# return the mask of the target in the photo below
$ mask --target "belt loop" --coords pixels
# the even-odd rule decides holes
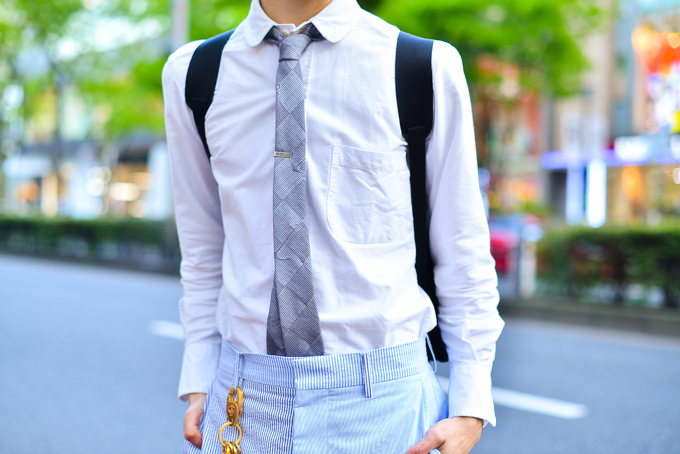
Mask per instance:
[[[429,335],[426,335],[426,340],[427,346],[432,356],[434,364],[433,370],[435,374],[437,370],[437,359],[436,359]]]
[[[371,382],[370,359],[369,353],[361,353],[362,361],[362,373],[365,390],[365,398],[372,398]]]
[[[234,369],[233,388],[236,389],[241,383],[240,375],[241,369],[240,370],[241,360],[242,356],[241,353],[236,353],[235,367]]]

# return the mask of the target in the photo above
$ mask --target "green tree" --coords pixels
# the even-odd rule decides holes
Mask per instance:
[[[48,2],[37,0],[4,0],[0,6],[0,59],[6,61],[12,57],[27,44],[48,47],[53,46],[58,38],[62,36],[66,23],[73,13],[81,9],[82,5],[80,0],[53,0]]]
[[[108,106],[110,113],[104,130],[106,137],[119,137],[128,133],[142,129],[162,136],[164,128],[161,77],[162,68],[170,52],[168,40],[163,52],[153,55],[143,54],[146,58],[139,58],[141,48],[148,44],[143,42],[136,43],[118,51],[119,55],[107,64],[99,65],[100,69],[85,76],[87,94],[93,104]],[[250,2],[246,0],[191,0],[190,29],[190,40],[204,39],[235,27],[248,13]],[[145,13],[135,16],[132,12],[132,3],[128,1],[120,3],[115,12],[134,20],[156,19],[160,21],[167,18],[172,2],[167,0],[150,0]],[[119,71],[113,71],[116,66],[125,61],[134,63]],[[169,34],[169,25],[168,21],[165,36]]]
[[[499,87],[503,77],[496,72],[484,71],[483,57],[502,63],[512,63],[519,68],[521,86],[559,96],[575,93],[580,88],[579,77],[588,66],[580,46],[580,39],[594,29],[603,16],[602,10],[585,0],[482,0],[475,2],[460,0],[360,0],[362,6],[411,33],[451,42],[461,52],[467,77],[474,92],[484,94],[484,87]],[[70,61],[59,62],[61,73],[78,82],[92,104],[108,106],[110,113],[104,132],[107,137],[115,137],[142,127],[162,135],[162,100],[160,74],[169,49],[151,56],[141,50],[146,42],[136,42],[115,50],[103,52],[87,47],[89,40],[86,32],[81,31],[92,13],[84,5],[101,15],[125,19],[132,22],[155,21],[169,34],[169,14],[172,0],[89,0],[57,0],[50,2],[38,0],[6,0],[0,7],[0,62],[7,61],[29,42],[43,46],[53,55],[60,38],[69,35],[81,43],[81,54]],[[190,40],[206,38],[234,27],[247,15],[250,0],[191,0]],[[36,89],[48,87],[54,82],[56,75],[51,72]]]
[[[584,0],[482,0],[474,2],[466,0],[382,0],[376,7],[376,13],[404,30],[420,36],[438,39],[451,43],[460,52],[476,111],[475,116],[478,158],[482,166],[494,168],[499,166],[504,142],[510,139],[518,125],[518,116],[514,114],[521,99],[544,97],[563,97],[578,93],[581,89],[581,76],[590,65],[582,50],[582,39],[597,30],[608,13],[597,3]]]
[[[29,112],[31,106],[36,104],[36,99],[27,94],[36,94],[47,89],[59,91],[61,79],[59,65],[53,57],[52,51],[63,31],[69,17],[82,6],[79,0],[54,0],[50,2],[35,0],[4,0],[0,5],[0,100],[7,85],[16,82],[20,75],[16,67],[16,57],[21,50],[32,48],[39,50],[36,55],[43,55],[47,61],[46,74],[41,75],[40,79],[24,85],[24,106],[23,113]],[[3,164],[5,148],[5,127],[3,115],[4,107],[0,101],[0,168]],[[0,198],[4,197],[4,184],[2,171],[0,174]]]
[[[526,86],[547,91],[558,96],[574,94],[580,89],[579,77],[588,67],[588,62],[581,49],[581,39],[596,30],[604,15],[603,11],[596,3],[583,0],[481,0],[474,2],[463,0],[393,0],[381,2],[377,9],[379,15],[403,29],[417,35],[444,40],[454,45],[462,56],[468,79],[472,82],[491,82],[477,64],[478,56],[488,54],[503,62],[511,62],[519,65],[523,73],[521,81]]]

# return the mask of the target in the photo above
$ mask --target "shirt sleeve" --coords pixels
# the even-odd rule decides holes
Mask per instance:
[[[183,296],[180,300],[180,316],[184,331],[185,348],[178,393],[181,400],[187,400],[188,393],[207,392],[217,369],[220,353],[221,337],[216,324],[216,306],[222,283],[222,263],[224,236],[218,187],[212,172],[210,163],[196,129],[192,113],[184,101],[184,90],[187,67],[197,43],[190,43],[173,53],[164,66],[162,78],[165,108],[166,134],[171,163],[175,212],[181,255],[180,275],[183,288]]]
[[[491,390],[491,369],[495,354],[495,345],[504,324],[497,311],[499,299],[494,261],[490,253],[489,231],[478,181],[478,171],[470,97],[460,56],[454,47],[436,40],[433,49],[434,125],[428,144],[426,158],[428,194],[431,211],[430,234],[431,247],[435,266],[434,273],[440,307],[438,321],[449,358],[450,375],[449,384],[449,416],[475,416],[495,425],[495,416]]]

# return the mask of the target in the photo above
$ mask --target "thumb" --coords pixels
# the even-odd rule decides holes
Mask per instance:
[[[202,446],[202,435],[198,428],[201,417],[203,413],[203,405],[191,405],[186,412],[184,418],[184,438],[200,449]]]
[[[435,431],[429,430],[426,434],[421,441],[411,448],[406,454],[426,454],[430,453],[433,449],[438,448],[442,445],[442,441],[440,441]]]

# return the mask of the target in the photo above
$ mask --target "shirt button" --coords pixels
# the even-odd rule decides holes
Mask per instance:
[[[276,86],[276,90],[279,90],[280,88],[280,84],[277,83]]]

